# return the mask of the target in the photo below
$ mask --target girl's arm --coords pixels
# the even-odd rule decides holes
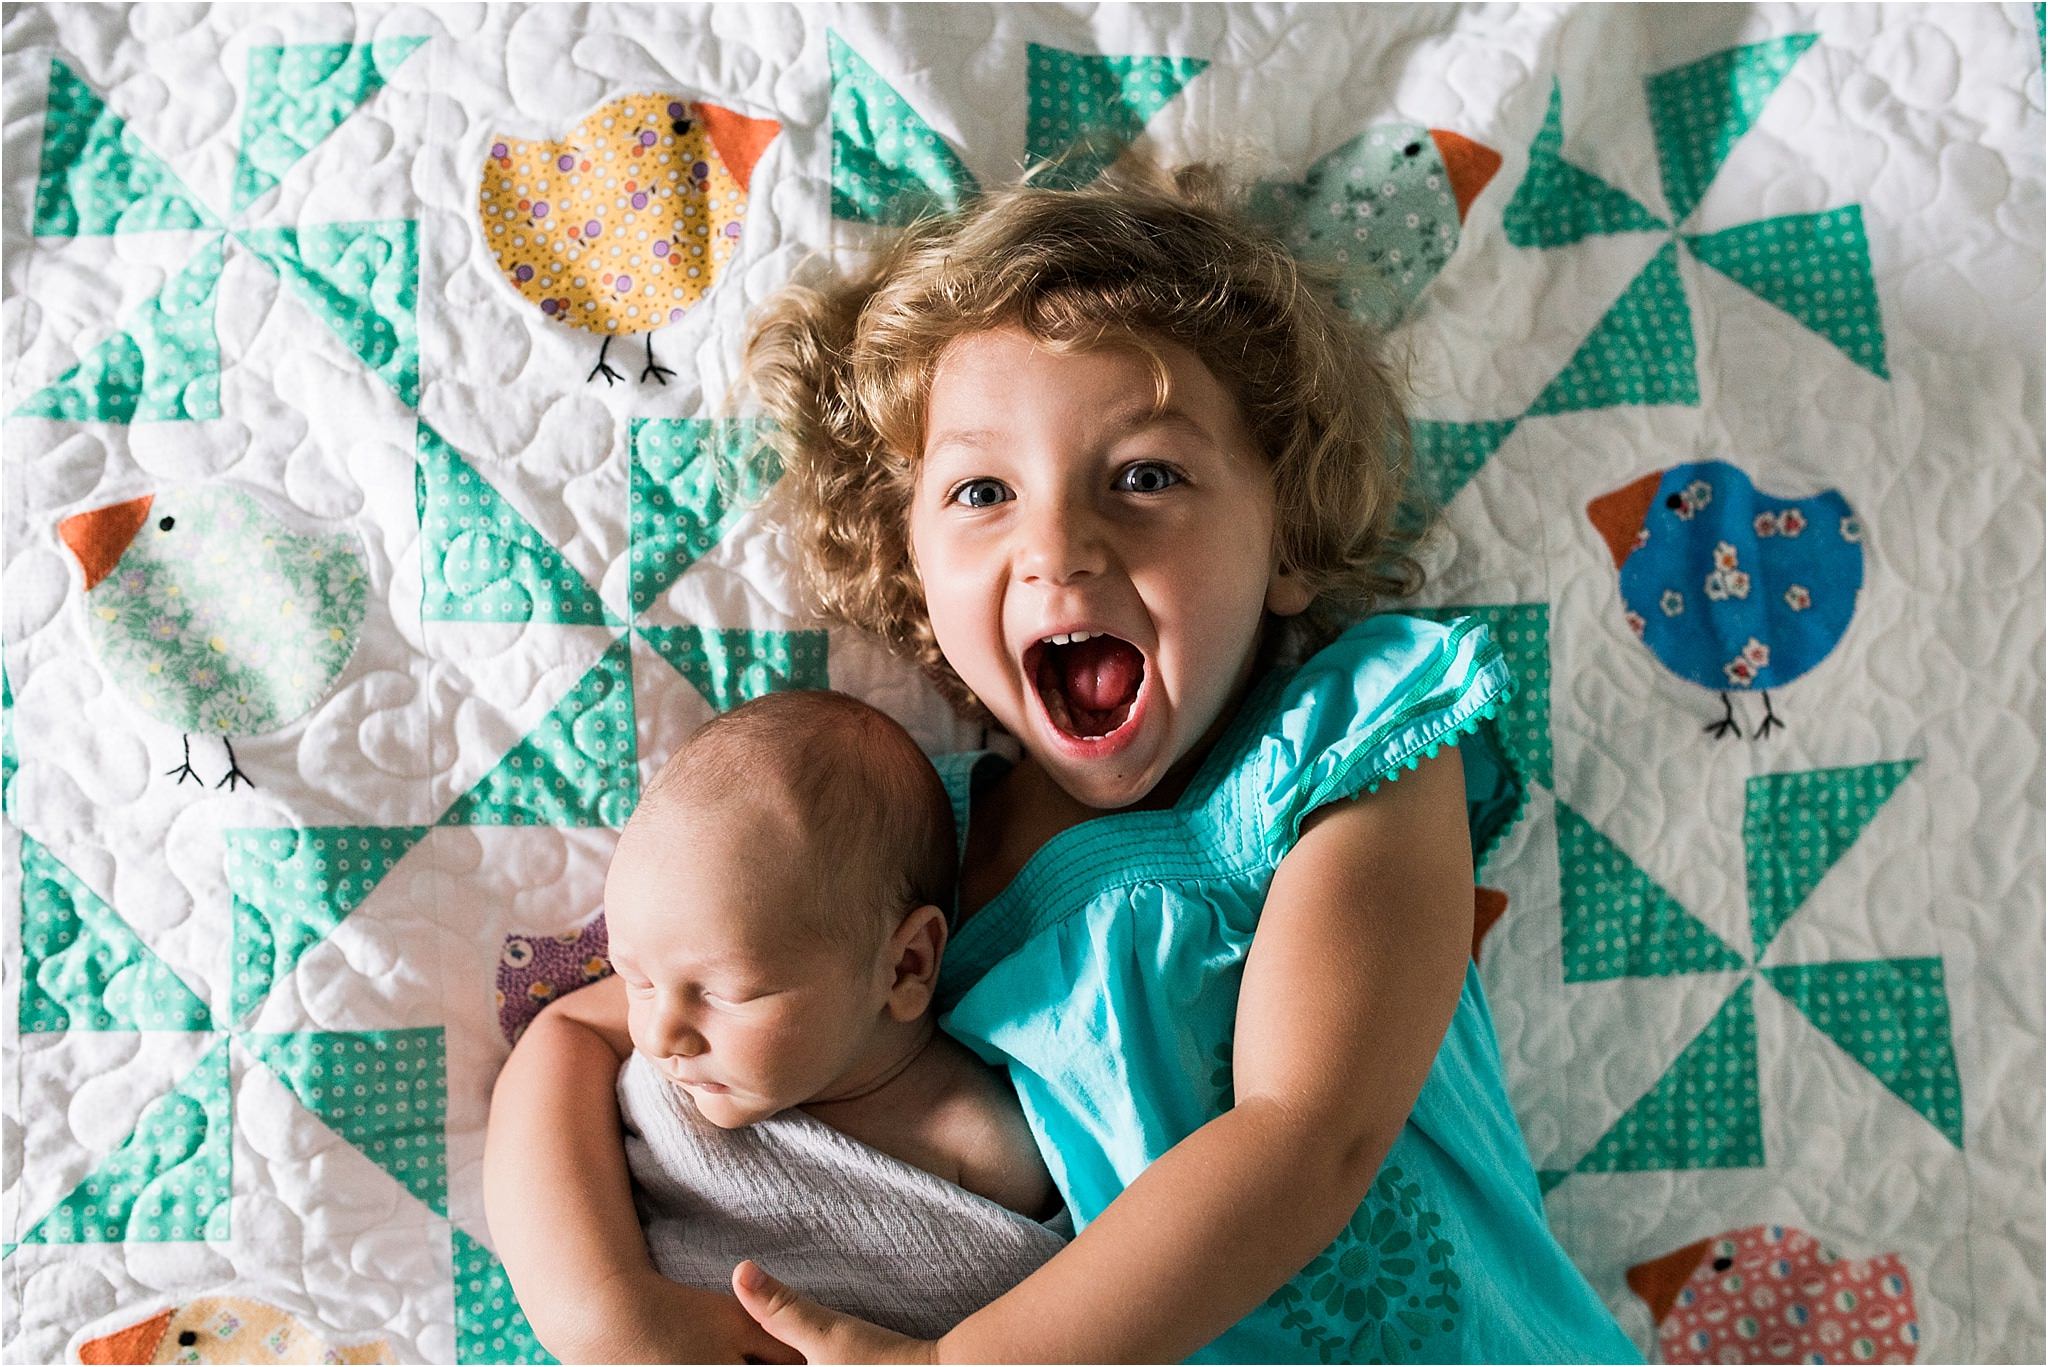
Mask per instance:
[[[632,1202],[615,1089],[619,1066],[630,1052],[623,987],[610,977],[555,1001],[528,1027],[500,1074],[492,1097],[484,1163],[484,1195],[490,1232],[518,1299],[543,1344],[563,1361],[682,1362],[798,1361],[784,1346],[761,1331],[729,1295],[683,1286],[661,1277],[651,1262]]]
[[[1449,746],[1371,795],[1320,809],[1275,874],[1241,982],[1233,1061],[1236,1105],[1161,1156],[1065,1249],[1007,1294],[963,1322],[934,1346],[939,1361],[1179,1361],[1238,1322],[1330,1244],[1361,1203],[1411,1110],[1441,1046],[1460,994],[1471,942],[1473,873],[1459,757]],[[906,1342],[799,1300],[771,1280],[741,1297],[755,1317],[814,1360],[894,1360],[907,1355]]]

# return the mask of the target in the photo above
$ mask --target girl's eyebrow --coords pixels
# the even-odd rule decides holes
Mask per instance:
[[[1189,415],[1174,407],[1156,410],[1149,403],[1110,415],[1104,424],[1106,444],[1111,444],[1135,433],[1153,427],[1177,427],[1212,442],[1214,438],[1205,427]],[[929,458],[948,448],[955,447],[982,450],[1001,442],[1002,434],[993,428],[953,429],[927,442],[924,454]]]

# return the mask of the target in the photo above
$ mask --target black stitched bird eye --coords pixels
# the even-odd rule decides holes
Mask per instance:
[[[1732,1267],[1733,1261],[1731,1257],[1722,1256],[1715,1259],[1712,1265],[1716,1273],[1725,1272]]]
[[[1684,505],[1684,501],[1681,495],[1674,493],[1667,497],[1665,503],[1665,507],[1675,510],[1682,508]]]
[[[671,127],[673,133],[678,136],[687,134],[691,128],[691,121],[685,118],[678,118],[672,122]]]
[[[1420,142],[1412,142],[1403,149],[1403,155],[1412,158],[1418,156],[1422,150]]]
[[[178,1340],[179,1346],[188,1347],[195,1345],[198,1337],[195,1331],[185,1330],[180,1333]]]
[[[172,530],[175,524],[175,519],[170,516],[165,516],[159,520],[158,526],[160,531],[167,531]]]

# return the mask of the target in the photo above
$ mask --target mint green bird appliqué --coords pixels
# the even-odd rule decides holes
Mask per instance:
[[[227,746],[229,770],[219,783],[251,782],[235,762],[230,737],[271,732],[308,713],[327,694],[352,655],[364,620],[368,588],[363,556],[348,535],[297,535],[248,494],[222,487],[199,487],[132,499],[67,517],[58,532],[84,570],[86,634],[112,680],[148,715],[185,733],[186,760],[170,774],[200,781],[190,764],[190,734],[219,734]]]

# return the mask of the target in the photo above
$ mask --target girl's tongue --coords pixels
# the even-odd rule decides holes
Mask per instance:
[[[1045,646],[1035,680],[1052,721],[1070,734],[1092,739],[1113,732],[1126,721],[1144,676],[1143,655],[1128,643],[1110,636],[1097,636],[1077,644]]]

